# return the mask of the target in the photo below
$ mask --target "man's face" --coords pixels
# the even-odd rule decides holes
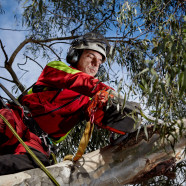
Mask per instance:
[[[84,50],[77,64],[77,69],[88,74],[92,76],[95,76],[98,71],[98,69],[100,65],[103,61],[103,59],[102,55],[98,52],[91,50]]]

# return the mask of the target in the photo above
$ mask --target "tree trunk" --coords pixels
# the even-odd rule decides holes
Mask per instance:
[[[165,174],[168,169],[185,158],[183,153],[186,142],[185,137],[186,133],[184,130],[182,137],[180,137],[174,147],[175,153],[169,143],[174,141],[173,137],[169,137],[169,141],[161,139],[158,131],[153,131],[153,126],[148,126],[148,141],[142,129],[140,132],[136,142],[136,133],[131,134],[122,142],[118,145],[112,146],[110,145],[106,147],[87,154],[81,159],[75,163],[69,161],[65,161],[55,165],[48,167],[49,170],[59,183],[61,185],[72,185],[76,186],[81,185],[123,185],[140,181],[151,176]],[[34,169],[10,175],[0,176],[0,186],[15,186],[19,185],[23,186],[30,185],[28,186],[42,185],[44,186],[53,184],[41,169]],[[186,120],[184,120],[184,129],[186,126]]]

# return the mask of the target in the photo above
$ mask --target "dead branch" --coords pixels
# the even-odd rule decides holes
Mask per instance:
[[[40,63],[30,57],[26,55],[25,54],[26,59],[26,63],[28,58],[29,59],[34,62],[43,70],[43,67],[39,64]]]
[[[5,67],[10,74],[13,80],[13,81],[17,86],[21,92],[23,92],[25,88],[19,80],[19,79],[16,74],[12,68],[12,65],[17,55],[23,48],[26,44],[31,43],[39,44],[44,46],[43,42],[44,43],[51,42],[57,40],[64,40],[73,39],[77,37],[75,36],[71,37],[58,38],[54,38],[43,40],[36,40],[32,38],[26,39],[22,42],[19,45],[14,51],[8,60],[8,55],[7,55],[1,40],[0,39],[1,48],[5,56],[5,63],[4,61]],[[59,57],[49,46],[48,48],[57,56],[58,56],[58,59],[60,59]],[[47,46],[46,44],[45,46]]]
[[[60,62],[61,59],[60,56],[49,46],[45,44],[39,42],[38,44],[42,46],[43,48],[46,47],[51,50],[54,55],[56,55],[56,56]]]
[[[5,64],[8,60],[8,56],[5,50],[1,40],[0,41],[1,48],[4,54],[5,58]]]
[[[0,79],[3,79],[12,83],[14,83],[14,81],[8,79],[0,76]]]

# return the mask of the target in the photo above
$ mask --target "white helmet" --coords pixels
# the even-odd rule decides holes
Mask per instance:
[[[73,41],[72,40],[71,46],[68,51],[66,59],[68,63],[72,64],[72,65],[77,63],[82,53],[82,50],[87,49],[93,50],[99,52],[103,57],[103,63],[106,59],[106,58],[110,51],[110,45],[108,42],[101,34],[91,32],[86,34],[85,35],[78,38]]]

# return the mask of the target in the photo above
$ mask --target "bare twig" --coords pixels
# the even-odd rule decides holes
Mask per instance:
[[[24,56],[26,57],[27,60],[27,58],[34,62],[43,70],[43,67],[35,60],[28,56]],[[26,62],[27,62],[27,61],[26,60]],[[25,62],[25,64],[26,64],[26,63]]]
[[[55,42],[53,43],[47,46],[49,46],[50,47],[56,44],[61,44],[59,43],[64,44],[69,44],[69,42]]]
[[[60,40],[67,40],[74,39],[80,36],[70,36],[70,37],[54,38],[42,40],[36,40],[31,38],[27,39],[24,40],[16,49],[11,56],[8,63],[9,63],[10,67],[11,66],[15,58],[18,53],[24,46],[30,42],[31,43],[38,43],[36,44],[43,43],[51,42],[57,40],[58,40],[62,41]]]
[[[73,36],[75,32],[75,31],[80,28],[83,24],[81,22],[81,24],[71,31],[70,31]]]
[[[51,50],[54,54],[55,55],[57,56],[58,60],[61,60],[60,56],[58,55],[57,54],[51,47],[47,45],[42,43],[37,43],[40,45],[43,47],[43,46],[46,47]]]
[[[14,81],[12,80],[10,80],[6,78],[0,76],[0,80],[1,79],[8,81],[12,83],[14,83]]]
[[[23,31],[30,31],[32,29],[26,30],[16,29],[4,28],[0,27],[0,30],[13,31],[20,31],[18,32]]]
[[[5,64],[8,60],[8,56],[5,50],[1,40],[0,41],[1,48],[4,54],[5,58]]]
[[[97,30],[100,26],[104,24],[106,20],[108,20],[112,15],[112,13],[107,17],[98,25],[91,31],[93,31]]]
[[[32,42],[32,38],[28,38],[30,39],[26,39],[21,43],[20,44],[12,54],[8,62],[8,65],[11,66],[12,66],[12,62],[13,63],[15,58],[18,53],[19,51],[20,53],[20,51],[27,43]]]
[[[36,40],[32,39],[32,42],[35,43],[37,42],[35,41],[40,42],[46,42],[44,43],[48,42],[57,41],[67,40],[71,40],[76,38],[80,36],[70,36],[68,37],[63,37],[53,38],[42,40]]]
[[[5,67],[8,71],[12,77],[13,81],[21,91],[24,91],[25,87],[22,85],[13,69],[12,70],[12,65],[15,59],[15,58],[20,51],[26,44],[30,43],[34,43],[42,45],[47,47],[51,49],[51,50],[55,55],[55,51],[54,51],[49,47],[48,46],[43,44],[44,43],[50,42],[58,40],[58,41],[65,40],[73,39],[79,37],[77,36],[70,36],[72,37],[55,38],[48,39],[42,40],[38,40],[31,38],[26,39],[21,43],[20,44],[15,50],[12,54],[10,58],[9,59],[8,61],[8,57],[5,51],[1,40],[0,41],[1,47],[5,56]],[[59,60],[59,57],[56,53],[56,57],[57,55]]]
[[[26,62],[22,64],[20,63],[17,64],[17,65],[19,69],[24,71],[27,72],[29,71],[27,70],[26,70],[20,67],[21,66],[25,65],[27,63],[27,59],[26,58]]]

